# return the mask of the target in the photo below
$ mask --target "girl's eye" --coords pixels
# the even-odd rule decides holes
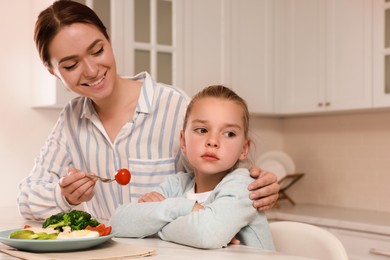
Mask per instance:
[[[77,64],[78,63],[75,63],[69,66],[64,66],[64,70],[65,69],[69,71],[75,68]]]
[[[194,131],[200,134],[208,133],[206,132],[208,131],[204,128],[198,128],[194,129]]]
[[[236,135],[234,132],[228,131],[224,133],[224,136],[229,137],[235,137]]]

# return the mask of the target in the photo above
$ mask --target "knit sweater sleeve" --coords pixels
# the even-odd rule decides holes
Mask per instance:
[[[195,203],[196,202],[183,198],[182,196],[184,189],[191,179],[188,175],[180,173],[168,176],[164,182],[158,187],[156,191],[162,194],[166,199],[160,202],[132,203],[121,205],[116,211],[110,221],[110,223],[113,228],[113,233],[120,237],[135,237],[140,238],[155,234],[163,228],[167,224],[182,216],[190,214]]]
[[[180,218],[177,218],[163,227],[159,234],[162,239],[199,248],[208,248],[208,249],[225,247],[238,232],[254,220],[258,213],[253,206],[248,193],[247,186],[253,181],[249,176],[249,171],[242,169],[237,169],[236,171],[227,175],[216,187],[204,205],[204,209],[190,213]]]

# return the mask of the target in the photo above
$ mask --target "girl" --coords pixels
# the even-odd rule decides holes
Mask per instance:
[[[256,211],[251,205],[251,201],[245,189],[252,181],[247,169],[237,167],[239,163],[247,157],[250,145],[248,136],[249,122],[249,114],[245,101],[228,88],[218,85],[205,88],[194,97],[188,107],[181,135],[181,148],[194,172],[182,172],[169,176],[165,180],[154,192],[144,195],[141,199],[141,203],[131,203],[119,207],[111,220],[113,231],[117,236],[132,237],[144,237],[158,233],[161,239],[201,248],[218,248],[226,246],[235,235],[242,244],[272,250],[274,249],[271,235],[265,215]]]

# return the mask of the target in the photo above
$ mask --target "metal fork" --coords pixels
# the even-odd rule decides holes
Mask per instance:
[[[96,178],[105,183],[109,183],[115,181],[115,179],[104,178],[99,176],[93,175],[87,175],[87,177],[92,178]]]

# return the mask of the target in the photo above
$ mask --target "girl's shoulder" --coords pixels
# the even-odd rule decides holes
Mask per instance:
[[[225,184],[231,184],[235,185],[236,183],[240,183],[244,185],[248,185],[250,183],[254,181],[254,180],[250,175],[250,173],[248,169],[246,168],[237,168],[231,172],[224,177],[220,183],[220,184],[224,185]]]

